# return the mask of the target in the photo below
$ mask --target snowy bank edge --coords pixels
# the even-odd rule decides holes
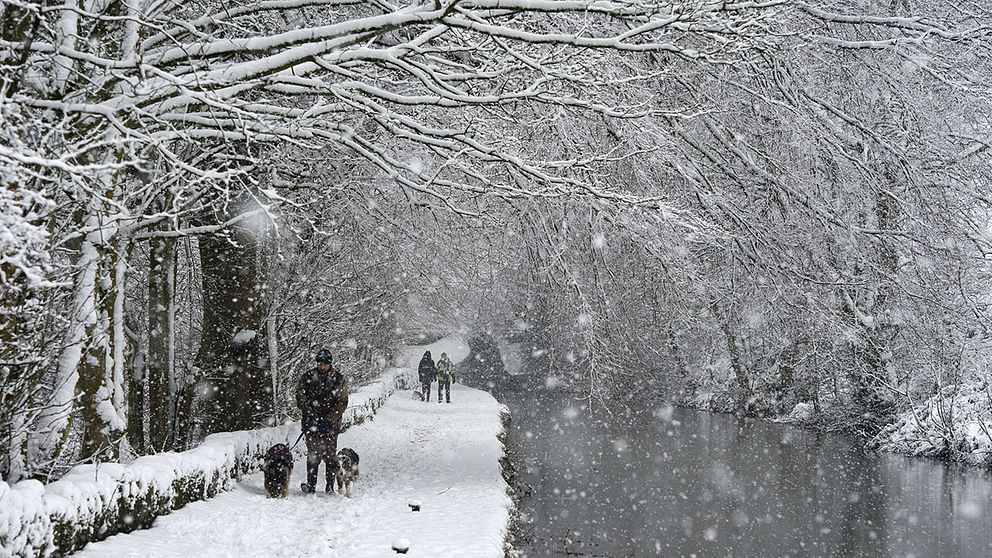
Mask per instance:
[[[233,487],[242,476],[258,471],[265,451],[276,443],[292,444],[301,431],[297,422],[274,427],[210,435],[199,447],[180,453],[171,452],[141,457],[128,466],[115,463],[76,466],[64,477],[46,486],[36,480],[25,480],[11,486],[0,480],[0,557],[62,556],[81,549],[87,544],[117,534],[150,527],[155,518],[181,508],[191,502],[208,499]],[[396,367],[387,369],[375,380],[349,395],[349,404],[342,421],[342,430],[370,419],[395,391],[413,385],[416,365],[423,350],[453,345],[449,339],[428,346],[404,349]],[[467,355],[467,348],[458,352],[459,361]],[[455,341],[456,348],[465,345]]]
[[[935,395],[900,412],[872,438],[866,440],[865,448],[912,457],[925,457],[983,468],[992,468],[992,393],[987,385],[984,389],[971,385],[946,385],[941,394]],[[799,402],[788,414],[777,416],[752,416],[754,418],[816,431],[825,431],[818,421],[822,414],[814,409],[813,403]],[[720,413],[737,413],[728,403],[727,394],[718,392],[701,392],[690,398],[680,399],[670,403],[677,407]],[[828,401],[823,408],[829,409]]]
[[[508,407],[501,404],[500,418],[501,430],[498,439],[502,448],[502,455],[499,460],[501,475],[506,485],[505,490],[509,499],[507,506],[507,522],[503,529],[503,558],[517,558],[521,555],[515,548],[523,539],[526,521],[521,512],[521,501],[529,492],[528,487],[520,479],[518,473],[518,465],[514,458],[513,443],[510,437],[512,416]]]
[[[992,395],[988,385],[982,386],[964,384],[946,386],[937,394],[897,415],[894,421],[886,426],[868,444],[871,448],[913,456],[946,459],[981,467],[992,467]]]

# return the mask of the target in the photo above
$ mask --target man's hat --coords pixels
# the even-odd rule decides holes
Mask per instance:
[[[332,354],[329,350],[325,348],[321,348],[317,353],[315,357],[316,362],[321,363],[325,363],[329,364],[332,363]]]

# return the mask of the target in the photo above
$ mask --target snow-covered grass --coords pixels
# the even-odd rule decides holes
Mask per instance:
[[[296,460],[288,499],[272,499],[265,497],[261,473],[241,477],[234,489],[156,520],[154,528],[118,536],[88,546],[80,554],[81,558],[172,557],[202,556],[221,557],[297,557],[316,556],[362,558],[393,556],[393,546],[408,548],[408,557],[502,558],[512,504],[499,462],[505,451],[498,438],[503,431],[504,408],[489,393],[454,384],[451,403],[413,401],[410,390],[395,392],[372,419],[355,426],[340,436],[339,447],[352,447],[360,456],[361,475],[351,499],[335,494],[303,495],[298,487],[306,472],[304,459]],[[447,350],[454,360],[461,360],[457,351]],[[411,504],[419,504],[419,511],[413,511]]]
[[[959,386],[948,386],[924,402],[900,414],[894,423],[885,428],[873,441],[872,445],[883,450],[922,456],[945,457],[980,465],[992,463],[992,396],[987,385],[963,384]]]
[[[46,486],[36,481],[26,480],[10,486],[0,480],[0,556],[45,556],[70,552],[91,542],[115,534],[149,526],[156,518],[193,502],[209,498],[238,486],[238,480],[258,470],[265,450],[275,443],[293,443],[300,431],[297,423],[289,423],[281,426],[255,430],[211,435],[197,448],[181,453],[165,453],[139,458],[129,465],[107,464],[77,466],[61,479]],[[469,353],[464,343],[441,341],[432,345],[408,350],[400,367],[389,369],[375,381],[351,394],[344,420],[344,427],[360,424],[370,419],[394,391],[413,384],[417,363],[423,350],[447,350],[454,360],[460,360]]]

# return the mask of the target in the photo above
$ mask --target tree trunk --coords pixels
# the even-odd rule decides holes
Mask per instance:
[[[79,368],[87,345],[88,333],[96,319],[95,304],[95,290],[98,267],[98,253],[91,239],[92,233],[76,242],[67,243],[67,248],[76,255],[73,294],[68,328],[58,358],[49,401],[45,409],[39,414],[38,425],[32,444],[38,448],[31,465],[36,468],[44,468],[62,452],[71,430],[71,425],[77,406],[77,397],[80,372]],[[76,220],[80,228],[88,227],[96,223],[96,219],[80,211]]]
[[[734,373],[736,381],[743,392],[745,401],[750,397],[750,385],[748,373],[744,365],[739,345],[740,345],[739,339],[736,334],[732,332],[728,326],[722,324],[725,335],[726,343],[731,362],[731,366]]]
[[[126,265],[127,241],[122,238],[114,250],[106,250],[107,241],[98,244],[87,241],[85,250],[92,250],[95,260],[95,281],[90,293],[94,317],[86,326],[87,347],[79,367],[79,389],[81,413],[83,421],[83,437],[80,447],[80,458],[98,461],[117,460],[121,442],[125,435],[127,424],[123,384],[124,380],[123,297]],[[111,235],[116,231],[99,229],[96,236]]]
[[[173,414],[173,423],[169,446],[175,451],[183,451],[188,449],[191,440],[192,426],[192,413],[194,398],[194,384],[188,383],[178,389],[175,398],[175,404]]]
[[[24,317],[20,307],[26,286],[22,276],[12,263],[5,262],[0,265],[0,384],[8,389],[0,390],[0,425],[10,425],[10,434],[0,441],[0,447],[3,451],[3,461],[0,465],[0,476],[11,484],[20,480],[26,470],[26,441],[27,427],[25,419],[33,387],[26,373],[28,365],[20,362],[21,355],[17,347],[18,336],[23,333]]]
[[[200,260],[202,269],[204,317],[197,363],[204,377],[207,398],[203,423],[205,433],[248,429],[264,424],[272,412],[271,382],[267,364],[267,347],[264,341],[265,317],[264,291],[258,265],[259,243],[257,232],[241,228],[232,228],[227,235],[210,235],[199,239]]]
[[[128,425],[127,430],[128,440],[135,452],[140,455],[147,453],[147,443],[145,435],[144,421],[145,417],[144,411],[145,405],[145,355],[143,348],[135,357],[132,366],[132,371],[128,384]]]
[[[176,391],[174,360],[174,300],[176,240],[172,238],[158,238],[150,240],[149,253],[148,288],[148,343],[147,360],[149,411],[149,448],[154,452],[172,449],[169,445]]]
[[[80,447],[80,458],[104,461],[114,458],[116,455],[104,424],[103,418],[109,414],[103,402],[108,399],[109,393],[105,386],[105,375],[110,357],[108,349],[108,340],[107,329],[109,325],[105,310],[96,303],[105,292],[99,285],[109,279],[101,273],[99,248],[88,239],[84,244],[84,253],[89,261],[84,274],[82,289],[88,299],[84,304],[88,305],[90,317],[85,323],[84,338],[85,348],[82,353],[78,368],[78,379],[77,390],[83,427],[83,436]]]
[[[888,384],[893,377],[891,343],[898,333],[898,326],[893,324],[888,314],[893,305],[899,262],[899,255],[894,243],[894,234],[881,234],[878,240],[879,246],[876,253],[874,293],[867,304],[869,315],[863,314],[850,296],[846,296],[848,309],[861,330],[860,341],[854,345],[855,356],[863,366],[852,370],[850,378],[852,385],[852,400],[864,413],[865,418],[876,427],[891,410],[892,404]],[[875,215],[879,231],[899,231],[901,210],[895,194],[879,189],[875,194]],[[895,189],[898,178],[887,167],[884,172],[884,184]]]
[[[126,317],[125,310],[128,263],[131,243],[129,239],[118,233],[118,240],[112,268],[112,279],[105,306],[109,321],[108,332],[110,336],[108,345],[111,357],[106,373],[107,387],[112,405],[117,417],[112,420],[115,424],[115,437],[121,440],[126,438],[127,426],[127,401],[125,393],[128,341],[125,324]]]
[[[673,327],[669,321],[666,328],[666,338],[669,352],[672,356],[675,364],[677,377],[682,385],[686,386],[690,380],[689,371],[681,350]]]
[[[271,398],[273,407],[273,413],[277,412],[279,408],[278,401],[278,396],[281,392],[280,387],[280,379],[278,371],[279,350],[278,343],[277,312],[277,307],[273,306],[270,310],[266,320],[267,355],[270,369],[271,385]],[[273,414],[271,418],[274,423],[277,417]]]
[[[130,240],[120,228],[126,215],[121,214],[119,209],[108,205],[103,199],[120,200],[120,177],[114,171],[104,173],[97,178],[95,185],[101,187],[102,197],[94,197],[90,200],[85,224],[88,231],[82,247],[82,259],[86,262],[77,300],[86,311],[84,344],[86,348],[79,366],[78,392],[83,428],[83,436],[80,446],[80,458],[98,461],[114,460],[118,457],[121,443],[125,440],[127,425],[124,385],[125,349],[124,309],[127,262]],[[119,163],[120,154],[108,154],[108,158]],[[83,296],[90,300],[82,302]]]
[[[711,307],[713,310],[719,326],[724,334],[726,346],[730,360],[732,370],[736,381],[741,391],[741,397],[737,403],[740,408],[746,405],[751,396],[751,389],[748,371],[744,362],[742,353],[740,349],[740,339],[729,323],[729,319],[720,309],[717,303],[713,303]]]

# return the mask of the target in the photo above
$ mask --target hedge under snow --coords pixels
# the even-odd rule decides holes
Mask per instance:
[[[180,508],[191,502],[206,499],[233,487],[240,477],[260,470],[264,452],[275,443],[293,443],[301,432],[298,422],[275,427],[210,435],[198,448],[178,453],[170,452],[139,458],[127,466],[115,463],[77,466],[64,477],[48,485],[32,480],[22,481],[12,486],[0,480],[0,557],[60,556],[78,550],[88,543],[119,533],[149,527],[156,517]],[[343,418],[343,429],[370,419],[395,389],[404,389],[410,385],[413,372],[410,368],[391,368],[373,382],[350,394],[348,408]]]

